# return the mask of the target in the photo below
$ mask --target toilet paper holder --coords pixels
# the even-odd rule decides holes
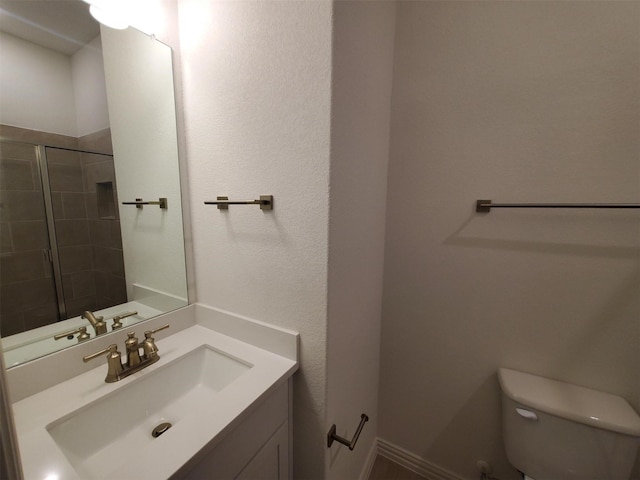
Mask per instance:
[[[336,424],[333,424],[329,431],[327,435],[327,447],[330,448],[335,440],[342,444],[347,446],[351,452],[355,447],[356,443],[365,424],[369,419],[367,415],[363,413],[361,416],[361,420],[359,425],[351,441],[348,440],[336,434]]]

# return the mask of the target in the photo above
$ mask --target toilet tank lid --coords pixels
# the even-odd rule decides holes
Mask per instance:
[[[640,436],[640,418],[627,401],[618,396],[563,382],[504,368],[500,368],[497,373],[502,390],[509,398],[521,404],[546,413],[595,427],[619,433],[635,436]]]

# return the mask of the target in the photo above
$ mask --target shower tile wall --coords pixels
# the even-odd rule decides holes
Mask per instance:
[[[97,310],[118,303],[126,303],[126,293],[122,247],[117,209],[109,216],[101,216],[98,206],[97,184],[113,185],[112,195],[115,195],[115,175],[112,157],[47,148],[47,156],[56,230],[62,275],[62,281],[68,318],[76,316],[87,310]]]
[[[53,207],[67,317],[79,315],[86,309],[95,310],[127,301],[113,162],[112,157],[68,151],[56,148],[47,148],[47,156]],[[34,147],[3,142],[0,169],[1,194],[0,225],[1,262],[0,269],[0,335],[5,336],[51,323],[57,319],[57,307],[51,266],[44,253],[48,248],[45,213],[40,180]],[[0,132],[4,137],[32,143],[49,143],[65,148],[77,148],[111,152],[110,134],[106,131],[75,139],[1,125]],[[108,208],[98,208],[97,184],[112,196]]]
[[[121,231],[117,206],[118,202],[115,184],[115,174],[113,158],[100,155],[82,154],[83,162],[83,176],[85,184],[85,194],[89,231],[91,240],[97,305],[105,307],[126,302],[127,298]],[[99,187],[103,188],[103,196],[98,195]],[[109,201],[109,205],[105,205],[105,201]]]
[[[0,124],[0,136],[4,139],[10,140],[16,142],[23,142],[33,144],[48,145],[63,148],[69,148],[74,149],[79,148],[79,139],[75,137],[38,131],[2,124]],[[110,150],[104,153],[112,153]]]
[[[27,145],[2,142],[0,146],[0,335],[4,336],[45,325],[57,319],[57,306],[51,265],[47,257],[48,243],[44,204],[35,148]]]
[[[111,155],[113,154],[111,135],[110,129],[107,129],[100,131],[77,138],[78,145],[78,149],[81,150],[99,152]]]
[[[115,176],[113,158],[96,155],[83,154],[82,158],[83,178],[88,222],[92,248],[92,257],[94,268],[94,279],[97,303],[102,306],[106,306],[127,302],[121,235],[117,205],[118,201],[115,186]],[[112,154],[112,143],[109,129],[78,138],[79,149],[97,151]],[[104,194],[102,200],[97,193],[101,187],[106,196],[111,196],[112,204],[110,208],[104,205]]]

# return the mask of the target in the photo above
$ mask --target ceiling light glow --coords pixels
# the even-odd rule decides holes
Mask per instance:
[[[92,4],[90,7],[90,12],[93,17],[102,24],[108,27],[116,29],[125,29],[129,26],[128,22],[123,19],[121,15],[119,15],[115,12],[102,8],[96,6]]]

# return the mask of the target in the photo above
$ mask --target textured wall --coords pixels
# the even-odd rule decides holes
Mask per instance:
[[[331,2],[221,2],[182,0],[179,4],[184,103],[189,172],[197,296],[198,302],[301,332],[301,369],[294,381],[294,478],[323,478],[325,443],[327,285],[331,23]],[[256,206],[235,206],[224,213],[202,203],[222,194],[240,200],[256,199],[261,193],[274,195],[274,211],[264,213]]]
[[[495,464],[497,478],[517,478],[507,463],[501,446],[499,390],[495,370],[502,365],[622,395],[640,412],[640,376],[639,215],[637,211],[603,211],[497,210],[485,215],[473,213],[474,200],[549,202],[637,202],[640,198],[640,29],[640,5],[636,2],[401,2],[397,13],[383,314],[380,437],[468,478],[476,478],[475,461],[482,458]]]
[[[327,429],[335,422],[339,435],[351,439],[363,412],[370,417],[353,452],[335,442],[328,459],[327,478],[351,480],[358,478],[377,434],[378,412],[379,347],[384,249],[385,208],[395,16],[395,4],[391,2],[340,2],[334,3],[332,77],[331,149],[328,302]]]

